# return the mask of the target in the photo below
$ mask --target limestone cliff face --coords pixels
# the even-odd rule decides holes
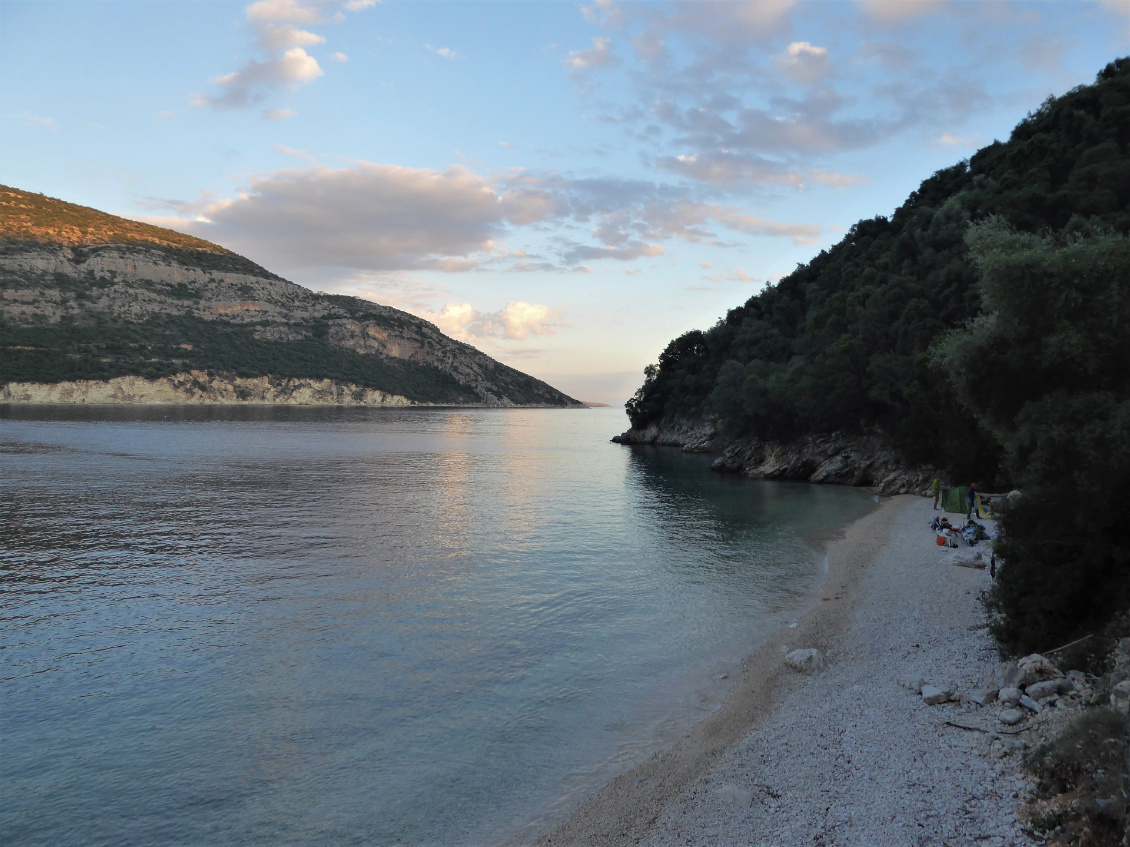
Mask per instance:
[[[191,381],[184,374],[202,369],[230,372],[222,380],[231,390],[216,389],[215,397],[236,397],[230,402],[293,402],[248,388],[233,374],[269,368],[289,353],[278,344],[306,343],[302,356],[319,355],[340,372],[324,374],[338,389],[313,388],[320,380],[310,378],[308,362],[288,372],[304,374],[309,397],[340,398],[359,390],[370,391],[371,398],[400,395],[416,402],[503,406],[580,406],[577,402],[549,386],[441,333],[436,325],[399,310],[355,298],[319,294],[282,279],[233,254],[135,244],[80,245],[4,240],[0,234],[0,350],[37,352],[76,327],[106,327],[129,341],[132,327],[160,334],[159,344],[145,338],[130,341],[137,352],[111,360],[91,343],[82,349],[55,344],[53,378],[41,380],[23,370],[13,383],[56,382],[78,356],[95,356],[105,369],[133,370],[136,377],[152,372],[164,377],[143,390],[137,380],[111,388],[55,389],[8,386],[5,402],[39,402],[18,397],[53,397],[49,402],[93,402],[57,398],[87,396],[171,396]],[[277,345],[248,364],[241,359],[240,337]],[[204,357],[217,332],[228,333],[223,357]],[[5,342],[4,327],[19,331],[18,340]],[[399,381],[383,384],[383,376],[394,372]],[[246,387],[258,400],[240,400]]]
[[[676,421],[661,425],[654,424],[643,430],[630,430],[612,439],[616,443],[678,446],[688,452],[712,452],[721,454],[712,464],[712,470],[737,474],[756,479],[789,480],[876,487],[884,494],[925,493],[938,473],[937,469],[911,465],[880,435],[855,435],[843,433],[808,435],[789,442],[765,441],[751,438],[720,444],[715,426],[709,421]]]
[[[401,406],[418,405],[404,397],[354,385],[326,380],[292,379],[271,377],[241,378],[200,371],[195,371],[153,380],[132,376],[119,377],[106,381],[69,381],[57,383],[10,383],[0,387],[0,403],[108,405],[131,404],[219,404],[324,405],[365,406]]]

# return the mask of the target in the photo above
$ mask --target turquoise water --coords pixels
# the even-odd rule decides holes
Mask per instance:
[[[756,641],[809,602],[823,568],[815,535],[853,520],[871,505],[863,492],[831,487],[744,482],[707,472],[708,460],[670,450],[630,449],[607,442],[624,424],[623,412],[610,410],[77,409],[0,407],[0,834],[12,844],[261,844],[484,845],[533,837],[588,793],[708,712]]]

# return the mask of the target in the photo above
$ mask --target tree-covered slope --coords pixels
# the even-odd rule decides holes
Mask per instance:
[[[401,396],[420,403],[565,406],[577,403],[555,389],[442,334],[433,324],[401,311],[356,298],[317,294],[276,276],[248,260],[209,242],[9,187],[0,187],[0,383],[54,383],[133,376],[154,379],[190,372],[210,371],[238,378],[271,377],[333,381]]]
[[[1130,228],[1130,59],[1121,59],[1104,68],[1095,83],[1050,99],[1013,130],[1008,142],[995,142],[966,161],[932,175],[891,215],[858,222],[841,242],[729,313],[709,330],[690,332],[672,342],[645,373],[646,381],[627,406],[632,428],[641,429],[652,423],[715,417],[727,435],[787,439],[813,432],[881,427],[912,461],[948,462],[962,476],[976,471],[991,477],[998,447],[957,399],[945,375],[927,366],[926,353],[937,337],[980,314],[981,302],[965,236],[972,222],[997,214],[1023,232],[1082,232],[1101,225],[1125,234]]]

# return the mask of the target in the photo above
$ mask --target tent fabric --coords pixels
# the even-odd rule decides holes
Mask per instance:
[[[941,501],[943,509],[947,512],[966,514],[968,510],[967,499],[968,486],[944,488]]]

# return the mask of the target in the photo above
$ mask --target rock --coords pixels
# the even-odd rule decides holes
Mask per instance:
[[[1033,712],[1038,714],[1042,711],[1042,707],[1035,700],[1025,695],[1021,695],[1019,704]]]
[[[794,650],[785,656],[785,663],[795,670],[806,673],[813,673],[822,670],[824,666],[824,660],[819,650],[812,648]]]
[[[967,699],[971,702],[979,706],[985,706],[994,702],[998,695],[998,690],[994,688],[988,688],[986,689],[978,689],[970,692]]]
[[[1024,714],[1021,710],[1015,709],[1006,709],[1001,712],[999,717],[1000,721],[1006,725],[1011,726],[1017,724],[1024,718]]]
[[[1019,687],[1026,687],[1036,682],[1062,678],[1063,674],[1053,663],[1038,654],[1032,654],[1019,660],[1017,664],[1020,674],[1018,681]]]
[[[924,702],[928,705],[936,705],[949,701],[952,691],[928,684],[924,684],[921,689],[921,695]]]
[[[911,676],[901,676],[896,680],[898,685],[911,691],[916,694],[920,694],[925,681],[923,677],[913,675]]]
[[[1038,701],[1049,697],[1063,693],[1071,688],[1071,684],[1065,679],[1057,679],[1033,683],[1027,687],[1025,693],[1034,700]]]
[[[1000,690],[998,694],[998,701],[1008,706],[1015,706],[1020,702],[1021,692],[1017,687],[1005,687]]]
[[[1130,712],[1130,680],[1123,680],[1113,687],[1110,697],[1110,703],[1113,708],[1121,714],[1126,715]]]
[[[754,796],[752,792],[743,790],[732,784],[726,784],[719,788],[716,792],[719,798],[740,808],[749,808],[752,804]]]

